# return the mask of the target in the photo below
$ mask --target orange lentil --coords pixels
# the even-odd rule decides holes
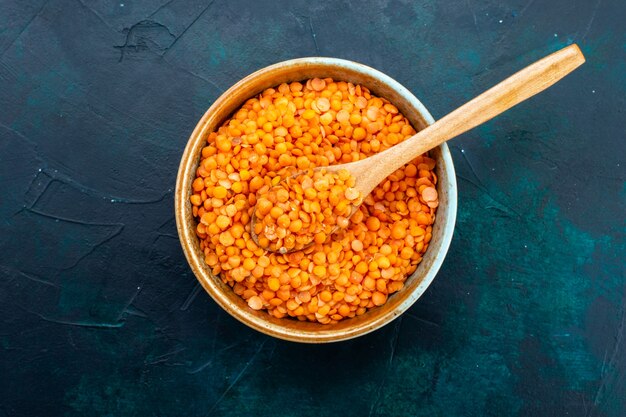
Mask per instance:
[[[422,196],[425,201],[429,202],[437,200],[438,196],[436,189],[432,187],[426,187],[422,192]]]
[[[360,201],[360,192],[352,187],[354,180],[347,171],[329,172],[323,169],[317,171],[309,170],[295,177],[290,178],[269,189],[266,196],[261,199],[262,203],[255,213],[256,218],[254,232],[258,236],[258,240],[268,244],[260,245],[274,252],[286,253],[293,250],[300,250],[312,243],[322,244],[327,240],[328,232],[332,232],[336,225],[340,227],[347,227],[350,222],[342,221],[338,225],[338,217],[333,214],[333,209],[336,214],[347,215],[352,211],[352,205],[358,205]],[[299,216],[302,212],[314,214],[310,225],[306,229]],[[333,189],[339,190],[333,195],[338,199],[333,208],[330,197],[330,184],[334,184]],[[291,221],[290,215],[301,222],[293,229],[289,228]],[[268,213],[268,202],[274,202]]]
[[[193,194],[190,198],[190,202],[195,206],[199,206],[202,204],[202,200],[199,194]]]
[[[196,230],[206,264],[255,310],[267,310],[273,317],[315,321],[325,324],[363,314],[370,308],[384,304],[388,296],[402,289],[407,275],[415,270],[432,238],[432,226],[439,203],[434,159],[424,154],[393,174],[368,196],[359,196],[347,173],[314,177],[320,167],[361,160],[409,138],[415,131],[396,107],[360,86],[327,78],[316,78],[303,82],[284,83],[249,99],[224,125],[208,135],[194,179],[191,184],[189,200],[198,223]],[[251,238],[250,220],[254,215],[267,220],[267,232],[259,237],[260,247]],[[281,255],[263,248],[279,243],[288,246],[311,245],[309,249]],[[308,181],[292,181],[293,186],[280,188],[286,179],[301,171],[313,173]],[[353,204],[359,204],[364,197],[363,205],[350,217]],[[295,199],[301,202],[295,211],[289,206]],[[343,230],[332,234],[337,226]]]
[[[322,291],[319,296],[320,300],[324,301],[325,302],[330,302],[332,299],[332,293],[328,290],[324,290],[326,291]]]
[[[398,222],[396,222],[393,226],[391,232],[391,236],[395,239],[403,239],[406,235],[407,233],[406,228],[402,223]]]
[[[225,187],[221,186],[218,186],[213,189],[213,195],[215,198],[222,199],[226,197],[227,195],[227,190]]]
[[[351,242],[351,247],[354,251],[358,252],[363,250],[363,243],[359,240],[355,240]]]
[[[370,231],[375,231],[379,230],[381,223],[379,219],[376,217],[372,216],[367,218],[366,223],[367,226]]]
[[[378,291],[377,291],[372,294],[372,302],[377,306],[383,305],[386,301],[387,300],[387,296],[384,294]]]
[[[260,297],[256,296],[253,296],[249,298],[248,303],[249,307],[255,310],[260,310],[263,306],[263,301]]]

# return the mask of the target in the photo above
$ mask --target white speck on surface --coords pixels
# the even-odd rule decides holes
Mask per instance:
[[[524,248],[527,248],[527,245],[524,245]]]
[[[111,201],[110,199],[111,203],[115,203],[115,199],[111,199]]]
[[[464,153],[464,149],[461,149],[461,152]]]
[[[503,23],[503,20],[499,20],[499,23]]]
[[[594,95],[596,91],[594,90],[592,90],[592,92]]]
[[[120,7],[124,7],[124,3],[120,3]]]
[[[558,35],[556,32],[554,35],[555,38],[559,36]]]
[[[39,167],[38,172],[41,172],[43,170],[40,168]],[[618,165],[619,165],[619,164],[618,163]]]

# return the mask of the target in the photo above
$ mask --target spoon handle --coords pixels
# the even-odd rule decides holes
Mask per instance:
[[[445,116],[407,140],[373,157],[363,160],[378,158],[378,164],[369,164],[366,175],[360,176],[369,184],[363,184],[360,188],[368,193],[379,183],[396,170],[416,157],[448,140],[453,138],[485,122],[523,101],[544,90],[555,83],[585,62],[585,58],[576,44],[572,44],[526,67]]]

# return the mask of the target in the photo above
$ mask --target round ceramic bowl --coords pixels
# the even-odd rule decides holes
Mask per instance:
[[[178,232],[184,252],[191,268],[202,286],[221,307],[238,320],[261,332],[282,339],[307,343],[322,343],[340,341],[363,335],[382,327],[407,310],[427,289],[441,266],[452,238],[457,208],[457,191],[453,164],[448,147],[444,144],[430,152],[436,162],[437,186],[440,203],[438,207],[430,244],[415,272],[406,280],[404,288],[391,296],[383,306],[372,308],[363,315],[327,325],[285,318],[279,319],[269,315],[266,311],[255,311],[227,285],[214,275],[206,264],[195,233],[196,225],[189,199],[202,148],[209,133],[217,129],[249,98],[268,88],[285,82],[300,81],[316,77],[347,81],[365,86],[374,94],[388,99],[409,119],[416,130],[420,130],[433,122],[433,118],[419,100],[400,84],[381,72],[357,63],[341,59],[315,57],[290,60],[266,67],[242,79],[219,97],[207,111],[195,127],[184,151],[178,173],[175,197],[175,213]]]

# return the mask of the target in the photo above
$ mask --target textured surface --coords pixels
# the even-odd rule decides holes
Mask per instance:
[[[625,4],[617,0],[579,1],[485,1],[470,0],[407,2],[258,2],[193,0],[129,1],[4,1],[0,23],[0,416],[165,415],[407,415],[547,415],[625,416],[626,371],[624,245],[624,159],[626,76]],[[224,313],[203,293],[185,263],[175,232],[172,189],[181,152],[195,123],[221,91],[257,68],[292,57],[320,55],[352,59],[382,70],[412,90],[437,118],[529,62],[574,41],[580,44],[588,63],[550,90],[451,143],[459,181],[459,217],[452,247],[439,275],[421,300],[397,321],[370,335],[337,345],[313,346],[277,341],[246,328]]]

